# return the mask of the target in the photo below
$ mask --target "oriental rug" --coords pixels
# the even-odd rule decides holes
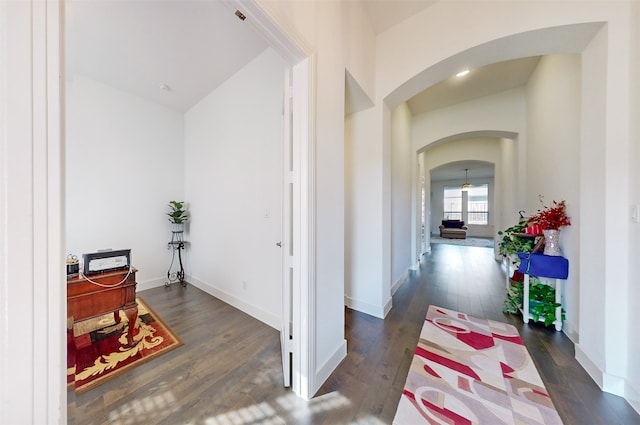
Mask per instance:
[[[80,393],[87,391],[123,373],[182,345],[182,341],[141,298],[137,298],[138,308],[138,315],[135,326],[134,347],[127,347],[128,322],[126,315],[120,310],[120,323],[115,322],[113,312],[97,318],[76,323],[69,327],[67,334],[67,378],[68,388]]]
[[[442,424],[485,424],[489,425],[510,424],[518,425],[531,424],[563,424],[515,327],[504,323],[472,317],[465,314],[430,305],[393,423],[397,425]]]

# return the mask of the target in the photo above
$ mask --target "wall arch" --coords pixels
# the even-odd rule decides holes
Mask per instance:
[[[410,68],[396,67],[397,72],[386,81],[388,87],[382,87],[384,101],[391,110],[426,88],[449,77],[464,68],[475,68],[494,63],[514,59],[540,55],[564,53],[581,53],[597,33],[605,24],[601,21],[596,21],[544,27],[528,31],[520,31],[510,34],[503,35],[479,44],[474,44],[474,40],[470,38],[466,41],[469,45],[456,50],[452,49],[441,55],[439,60],[432,60],[439,55],[432,56],[423,53],[422,67],[416,63],[416,68]],[[380,63],[390,62],[382,59]]]
[[[580,9],[562,1],[542,4],[502,3],[483,10],[481,5],[465,2],[460,4],[438,3],[403,26],[398,26],[379,39],[377,57],[381,78],[377,87],[380,103],[378,115],[383,127],[380,139],[383,153],[390,142],[388,135],[389,122],[387,112],[422,89],[454,73],[458,67],[473,67],[475,56],[484,50],[486,63],[533,55],[545,55],[553,53],[579,53],[581,67],[579,108],[573,165],[579,168],[579,176],[568,183],[575,191],[562,193],[573,198],[576,224],[569,254],[577,285],[567,285],[575,303],[575,315],[566,332],[576,342],[576,358],[604,390],[623,395],[628,375],[629,335],[628,308],[624,308],[630,284],[629,251],[629,223],[606,220],[629,208],[629,187],[638,186],[630,180],[630,164],[618,160],[630,154],[630,90],[633,86],[629,70],[634,53],[628,45],[635,23],[629,19],[631,2],[600,4],[581,3]],[[535,196],[538,186],[556,190],[553,176],[529,172],[531,178],[527,180],[527,166],[535,168],[537,164],[529,163],[525,155],[529,134],[525,126],[518,134],[517,144],[522,188],[516,192],[524,195],[529,188]],[[474,123],[459,123],[458,129],[430,133],[426,140],[436,140],[479,127]],[[465,34],[446,27],[445,23],[455,22],[461,15],[474,18],[465,20]],[[628,247],[616,255],[607,255],[606,245]],[[604,313],[598,318],[580,312],[597,310]],[[523,209],[535,210],[537,203],[532,199]],[[444,39],[447,43],[424,43],[425,40]],[[417,144],[414,137],[415,152],[425,143]],[[389,226],[382,222],[383,231],[387,233]],[[638,373],[631,381],[637,387]],[[527,16],[526,23],[521,19],[524,12]],[[625,341],[620,347],[613,341]],[[530,38],[533,34],[545,40]],[[392,50],[402,44],[404,49]],[[406,57],[406,51],[416,56]],[[614,224],[622,227],[614,231]],[[596,233],[586,229],[600,229]]]
[[[500,139],[503,138],[516,140],[518,135],[518,134],[512,131],[494,130],[477,130],[462,133],[458,133],[425,143],[423,146],[417,149],[417,153],[419,154],[433,147],[453,141],[459,140],[479,138],[496,138]]]

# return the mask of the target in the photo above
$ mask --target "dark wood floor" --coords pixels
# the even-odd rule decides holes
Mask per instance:
[[[424,255],[420,270],[411,274],[394,296],[392,310],[384,321],[346,308],[346,337],[348,341],[348,356],[310,402],[299,399],[282,385],[278,332],[192,286],[164,288],[143,291],[139,294],[184,340],[185,345],[81,395],[68,394],[68,419],[70,424],[172,424],[211,425],[302,424],[390,424],[394,416],[420,330],[429,305],[433,304],[482,317],[511,323],[519,329],[565,425],[640,425],[640,417],[624,399],[601,392],[575,360],[573,344],[562,333],[536,325],[523,325],[521,319],[500,313],[504,293],[504,276],[499,264],[492,259],[492,249],[437,244],[429,255]]]

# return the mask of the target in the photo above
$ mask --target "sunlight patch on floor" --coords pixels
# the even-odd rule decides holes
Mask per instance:
[[[298,397],[292,393],[275,399],[275,408],[266,402],[239,409],[212,417],[205,419],[205,425],[243,425],[266,424],[277,424],[288,423],[280,415],[302,419],[307,418],[316,413],[347,407],[351,405],[350,401],[346,398],[338,393],[332,393],[306,401]]]
[[[312,399],[308,401],[298,397],[293,393],[282,396],[270,401],[265,401],[206,418],[202,421],[190,422],[186,425],[279,425],[288,423],[292,420],[308,421],[316,415],[335,410],[348,409],[352,406],[351,401],[337,392],[332,392]],[[166,418],[181,408],[178,401],[170,390],[153,396],[133,399],[109,413],[109,423],[116,425],[139,425],[147,423],[149,418]],[[351,425],[386,425],[376,417],[370,415],[363,418],[356,418]]]
[[[176,400],[174,394],[168,391],[161,394],[132,400],[126,403],[109,413],[109,423],[116,425],[135,425],[147,423],[149,417],[166,417],[176,410]]]
[[[282,420],[279,419],[275,410],[267,403],[264,402],[259,404],[254,405],[219,415],[215,417],[205,419],[205,425],[232,425],[255,424],[281,424]]]

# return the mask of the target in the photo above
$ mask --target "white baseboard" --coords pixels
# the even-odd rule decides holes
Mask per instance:
[[[412,270],[416,270],[412,266],[405,271],[392,285],[390,289],[390,294],[387,300],[380,306],[352,298],[346,295],[344,297],[344,304],[348,307],[354,310],[379,318],[384,319],[391,310],[393,305],[392,297],[407,279],[409,274]]]
[[[352,298],[345,295],[344,298],[344,303],[347,307],[360,312],[382,319],[384,318],[390,309],[390,305],[391,299],[384,305],[375,305]]]
[[[392,302],[392,298],[390,295],[389,297],[383,308],[383,312],[384,314],[383,319],[387,317],[386,316],[391,310],[393,305]]]
[[[579,340],[579,334],[578,332],[572,324],[564,320],[562,328],[562,332],[575,344],[576,346]]]
[[[585,370],[588,374],[595,382],[601,390],[603,387],[603,373],[600,369],[589,357],[583,350],[579,344],[575,344],[575,357],[578,362]]]
[[[418,269],[412,268],[411,268],[407,270],[392,284],[391,289],[391,295],[393,296],[402,285],[408,277],[409,271],[412,270],[414,271]]]
[[[137,282],[136,289],[136,291],[141,291],[150,289],[162,286],[164,286],[167,279],[165,278],[157,278],[149,280],[142,282]]]
[[[192,276],[188,276],[185,280],[194,286],[236,308],[250,315],[256,319],[268,325],[277,330],[280,330],[281,326],[281,321],[280,317],[276,316],[261,309],[239,298],[220,289],[209,283],[200,280]]]
[[[324,364],[316,371],[314,381],[314,387],[312,392],[313,396],[321,387],[331,374],[339,365],[346,356],[347,354],[347,341],[343,340],[342,344],[340,344],[334,352]]]
[[[605,373],[603,376],[603,384],[602,388],[604,392],[607,392],[621,397],[625,397],[625,390],[626,384],[624,378]]]
[[[640,414],[640,393],[627,379],[602,372],[598,366],[585,354],[579,344],[575,344],[575,358],[599,387],[602,391],[622,397],[631,405],[634,410]]]
[[[628,398],[626,399],[628,402],[637,413],[640,414],[640,399],[636,398],[635,399],[631,398],[632,399]]]

